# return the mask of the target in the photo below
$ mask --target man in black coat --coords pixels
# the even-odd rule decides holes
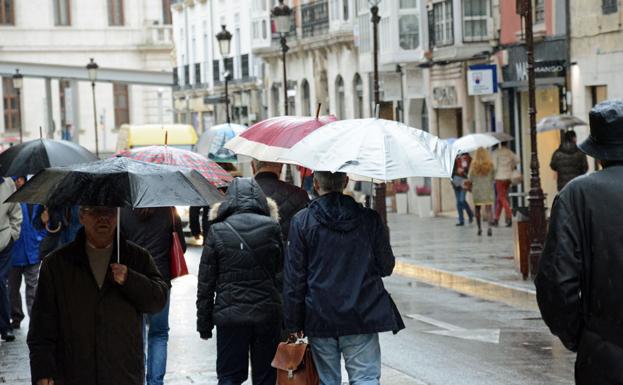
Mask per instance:
[[[588,164],[586,155],[579,149],[576,143],[577,139],[576,134],[573,130],[565,132],[563,141],[559,148],[553,154],[550,164],[551,169],[557,172],[557,183],[558,191],[562,190],[568,182],[577,177],[584,174],[588,171]]]
[[[342,193],[349,180],[344,173],[314,172],[314,186],[320,197],[314,200],[309,207],[300,211],[292,220],[284,264],[284,286],[283,290],[285,327],[289,333],[304,333],[309,337],[321,384],[340,384],[340,352],[344,355],[350,383],[379,383],[381,360],[378,333],[388,331],[397,332],[405,327],[390,296],[384,288],[382,278],[392,274],[395,263],[387,232],[380,216],[375,211],[364,208],[352,198]]]
[[[280,223],[284,239],[287,239],[292,217],[309,203],[309,197],[306,191],[294,185],[284,182],[279,179],[284,164],[279,163],[259,161],[254,161],[253,166],[255,174],[255,179],[262,189],[265,195],[275,201],[279,208]]]
[[[148,252],[124,239],[120,240],[120,260],[118,264],[115,233],[116,225],[116,209],[107,207],[84,207],[80,208],[80,221],[84,227],[72,242],[52,252],[42,263],[36,297],[34,301],[27,341],[30,351],[30,364],[33,385],[101,385],[105,384],[128,385],[142,385],[144,381],[143,342],[142,333],[143,313],[156,313],[164,307],[168,293],[168,289]]]
[[[604,170],[572,180],[558,195],[553,205],[549,228],[536,279],[537,299],[544,320],[553,334],[557,335],[568,349],[577,352],[575,371],[576,385],[611,385],[623,383],[623,303],[620,296],[623,291],[623,238],[621,231],[623,223],[623,201],[621,197],[623,190],[623,101],[606,101],[594,107],[590,114],[591,136],[579,146],[583,152],[601,161]]]

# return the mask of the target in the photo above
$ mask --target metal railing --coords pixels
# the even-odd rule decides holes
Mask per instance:
[[[327,0],[319,0],[312,3],[305,4],[301,6],[302,32],[302,37],[305,38],[323,35],[329,32],[329,8]]]

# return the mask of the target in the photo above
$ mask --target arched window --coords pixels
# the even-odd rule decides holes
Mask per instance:
[[[335,82],[336,104],[336,117],[341,120],[345,118],[345,97],[344,82],[342,76],[338,75]]]
[[[279,87],[276,86],[278,85],[273,84],[271,88],[272,110],[272,116],[279,116],[280,114],[280,94]]]
[[[354,78],[353,84],[354,106],[354,117],[357,119],[363,118],[363,105],[364,101],[363,90],[363,86],[361,76],[357,73]]]
[[[302,97],[301,104],[302,110],[301,112],[303,116],[310,116],[311,114],[311,110],[310,89],[309,84],[307,80],[303,79],[301,83],[301,93]]]

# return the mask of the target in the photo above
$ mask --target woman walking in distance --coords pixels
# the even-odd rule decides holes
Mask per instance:
[[[472,195],[475,208],[475,213],[478,229],[478,236],[482,235],[481,219],[482,209],[484,205],[485,216],[490,220],[492,211],[491,209],[495,199],[493,186],[494,182],[494,176],[495,172],[493,163],[490,158],[489,152],[482,147],[477,150],[469,172],[469,179],[472,185]],[[488,237],[492,235],[492,230],[490,224],[487,233]]]

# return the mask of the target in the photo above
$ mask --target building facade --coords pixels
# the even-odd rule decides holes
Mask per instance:
[[[24,1],[2,1],[3,10],[0,14],[0,62],[14,63],[18,70],[20,62],[40,65],[42,74],[38,77],[25,77],[19,99],[12,85],[11,74],[3,73],[0,104],[4,117],[0,122],[0,130],[7,141],[16,136],[21,126],[25,139],[38,138],[40,126],[44,137],[73,139],[93,151],[95,146],[93,100],[90,82],[46,76],[46,65],[85,67],[91,57],[103,69],[120,69],[165,72],[170,72],[173,65],[171,54],[172,46],[170,0],[112,0],[97,2],[69,0],[38,0]],[[115,150],[117,128],[124,123],[171,123],[173,114],[170,86],[133,85],[129,79],[127,82],[96,82],[95,94],[100,153],[110,153]]]

